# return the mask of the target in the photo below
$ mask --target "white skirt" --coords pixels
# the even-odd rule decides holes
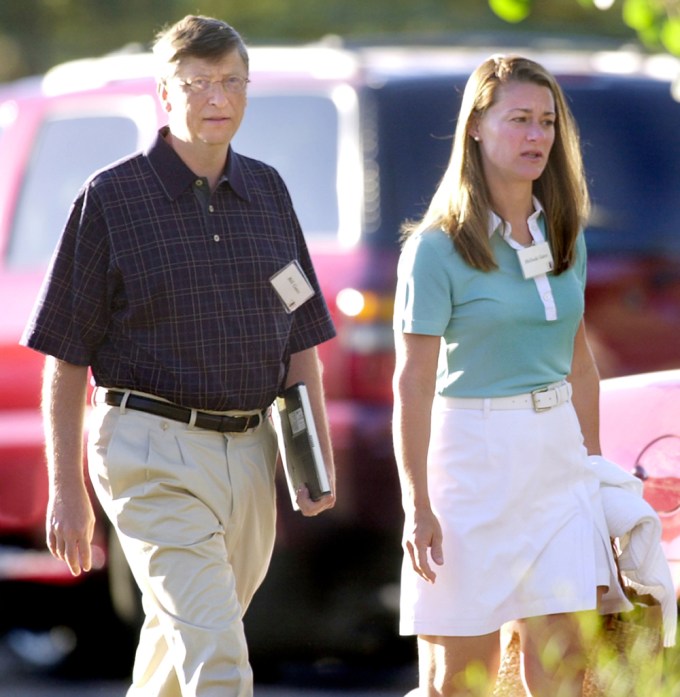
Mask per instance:
[[[617,576],[599,494],[599,482],[587,466],[587,456],[578,420],[571,401],[539,414],[530,409],[494,410],[452,408],[446,398],[437,398],[433,406],[431,439],[428,460],[428,485],[433,510],[442,526],[444,565],[432,565],[438,576],[434,584],[427,583],[413,571],[409,555],[405,555],[402,572],[400,632],[407,635],[476,636],[494,632],[508,621],[534,616],[596,609],[598,585],[609,586]]]

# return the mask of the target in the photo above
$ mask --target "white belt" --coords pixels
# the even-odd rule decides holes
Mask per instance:
[[[572,392],[571,384],[567,381],[547,386],[527,393],[505,397],[483,398],[442,397],[448,407],[461,409],[486,409],[497,410],[532,409],[537,412],[546,411],[570,400]]]

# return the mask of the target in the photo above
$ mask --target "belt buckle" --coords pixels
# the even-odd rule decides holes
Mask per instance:
[[[549,392],[551,388],[545,386],[532,391],[531,392],[531,398],[532,402],[533,410],[538,413],[544,412],[549,410],[553,407],[550,405],[541,407],[537,402],[537,395]]]

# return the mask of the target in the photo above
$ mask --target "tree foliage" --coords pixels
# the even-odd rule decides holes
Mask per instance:
[[[680,0],[621,0],[621,17],[624,23],[636,32],[642,43],[654,50],[663,49],[675,55],[680,55]],[[489,0],[489,6],[495,14],[507,22],[516,23],[527,19],[532,13],[535,7],[535,0]],[[615,0],[576,0],[583,7],[607,12],[616,4]]]
[[[276,42],[295,43],[314,41],[330,34],[353,40],[406,41],[415,37],[452,42],[480,33],[516,31],[502,18],[522,21],[522,31],[544,35],[589,33],[629,40],[636,36],[619,14],[594,11],[592,3],[604,0],[579,0],[575,2],[541,2],[530,0],[489,0],[490,4],[476,0],[285,0],[108,0],[0,0],[0,82],[29,74],[42,72],[57,62],[114,51],[128,44],[147,45],[161,27],[189,13],[198,13],[220,17],[232,23],[251,44]],[[663,0],[626,0],[629,25],[638,27],[645,21],[635,4],[659,2]]]

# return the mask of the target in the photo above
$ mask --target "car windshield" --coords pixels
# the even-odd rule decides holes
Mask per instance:
[[[561,79],[581,131],[585,163],[593,202],[593,214],[587,231],[590,253],[615,249],[623,253],[680,253],[680,207],[676,204],[680,185],[680,105],[672,99],[667,83],[612,76]],[[435,77],[389,81],[363,90],[362,133],[365,151],[365,191],[376,192],[364,209],[364,239],[367,244],[396,246],[401,222],[422,215],[447,164],[464,77]],[[48,261],[77,190],[93,171],[141,147],[137,124],[124,115],[76,115],[45,120],[41,128],[30,158],[15,213],[7,260],[11,268],[32,268]],[[247,114],[233,144],[236,151],[268,162],[278,169],[288,186],[305,234],[312,239],[336,237],[339,226],[338,175],[340,115],[331,97],[321,94],[261,94],[250,94]]]
[[[66,219],[71,202],[82,184],[94,171],[136,150],[140,145],[140,135],[135,121],[125,116],[74,116],[48,119],[43,123],[33,148],[15,213],[7,260],[8,266],[15,269],[24,269],[46,264],[50,257]],[[251,96],[246,117],[234,142],[234,148],[243,154],[264,160],[277,168],[288,186],[305,234],[312,237],[335,235],[338,227],[338,206],[336,188],[338,137],[338,111],[330,97],[309,95]]]
[[[580,130],[585,163],[593,204],[593,210],[587,233],[590,253],[619,250],[622,254],[643,252],[655,254],[680,253],[680,208],[679,203],[680,182],[680,104],[673,99],[668,84],[663,82],[610,78],[609,81],[565,81],[564,86]]]

